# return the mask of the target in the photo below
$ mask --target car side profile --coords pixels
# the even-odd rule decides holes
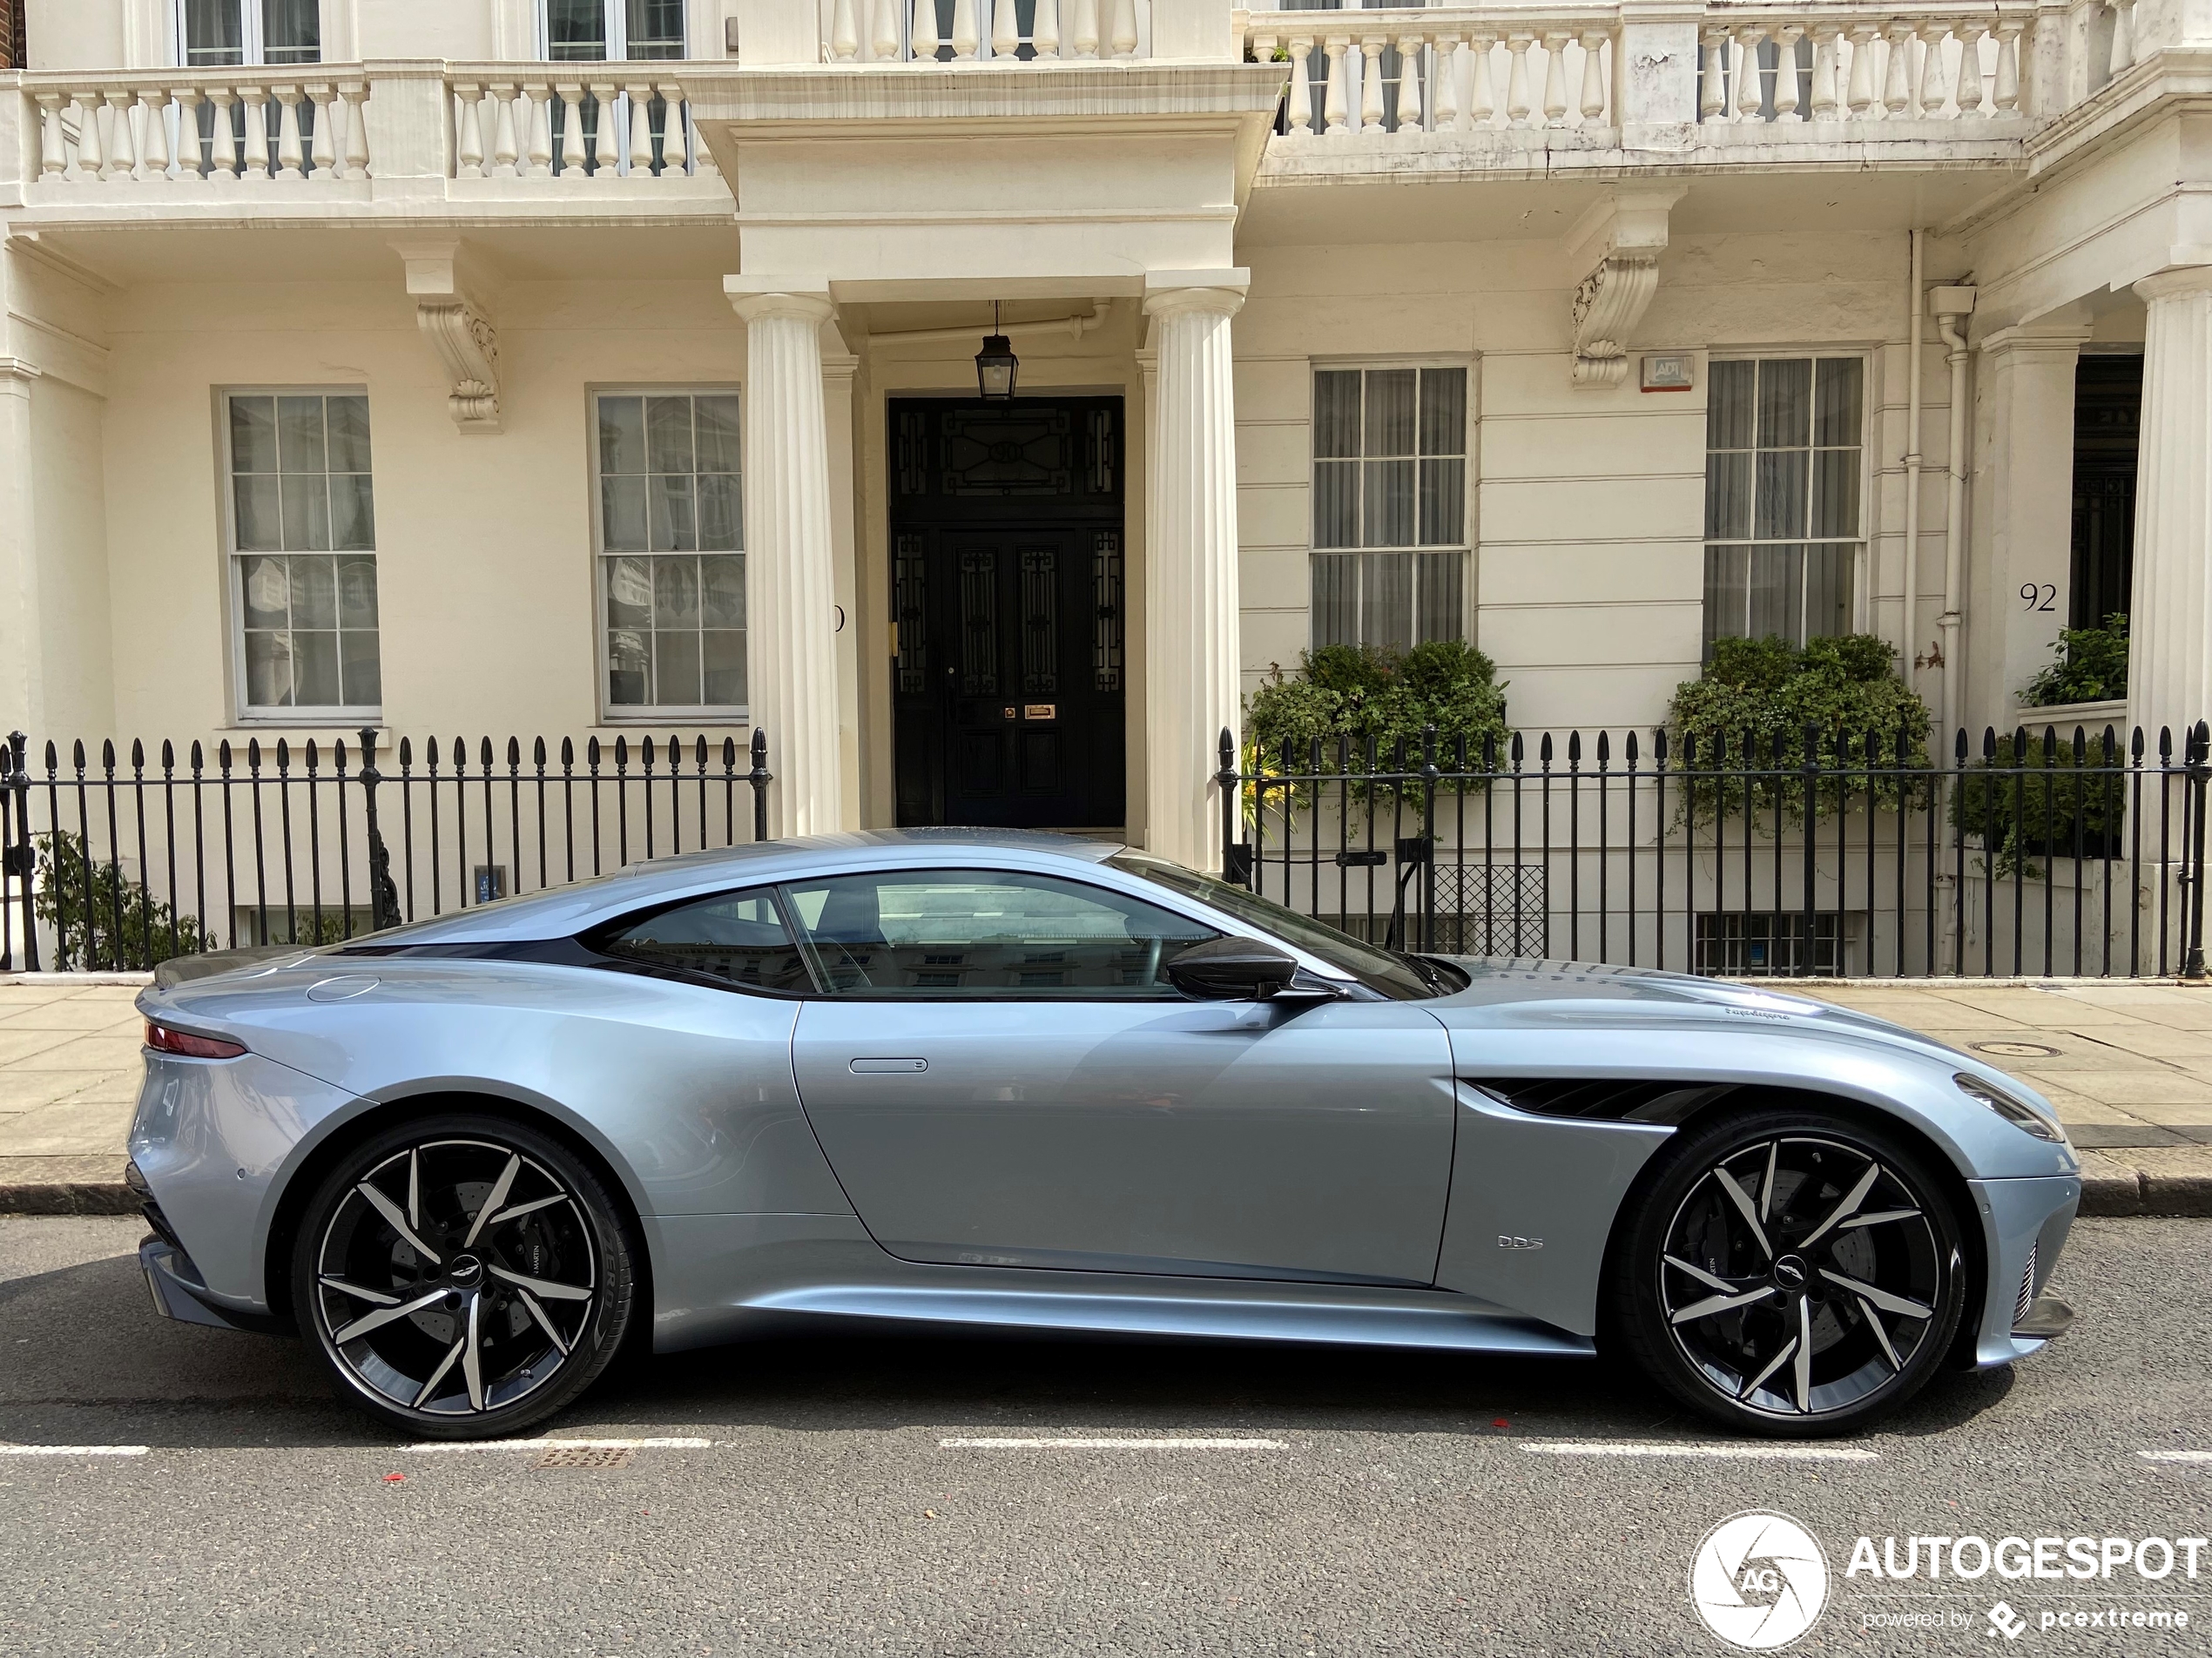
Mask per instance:
[[[352,1402],[409,1434],[451,1439],[509,1435],[570,1405],[633,1337],[666,1352],[741,1338],[792,1316],[1627,1358],[1682,1403],[1737,1431],[1788,1437],[1851,1432],[1902,1404],[1946,1366],[2002,1365],[2037,1351],[2071,1316],[2041,1291],[2079,1204],[2079,1164],[2047,1102],[1977,1059],[1878,1021],[1757,988],[1639,969],[1406,954],[1366,943],[1218,880],[1116,846],[1033,833],[911,830],[800,839],[671,859],[354,941],[159,983],[144,994],[148,1068],[129,1148],[152,1232],[140,1251],[157,1304],[170,1316],[244,1329],[295,1328]]]

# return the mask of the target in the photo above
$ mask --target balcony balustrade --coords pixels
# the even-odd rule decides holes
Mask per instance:
[[[937,0],[834,0],[826,16],[822,44],[825,60],[833,63],[942,62],[961,64],[1009,61],[1129,59],[1141,56],[1146,33],[1141,0],[1035,0],[1031,28],[1022,29],[1015,0],[954,0],[948,29]]]

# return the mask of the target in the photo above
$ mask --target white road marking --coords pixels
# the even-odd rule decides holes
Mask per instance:
[[[1707,1444],[1607,1441],[1528,1442],[1521,1448],[1534,1454],[1574,1457],[1739,1459],[1781,1459],[1859,1462],[1879,1460],[1878,1452],[1863,1448],[1825,1446],[1746,1444]]]
[[[2212,1463],[2212,1450],[2141,1450],[2137,1454],[2143,1459],[2154,1462],[2187,1463]]]
[[[450,1441],[421,1442],[407,1448],[418,1452],[509,1452],[560,1447],[608,1449],[709,1449],[714,1442],[705,1438],[674,1437],[621,1438],[615,1439],[562,1437],[475,1441]]]
[[[148,1454],[150,1447],[141,1445],[93,1445],[62,1446],[0,1444],[0,1456],[76,1456],[96,1457],[136,1457]]]
[[[1286,1442],[1261,1439],[1051,1437],[1046,1438],[941,1438],[941,1448],[980,1449],[1073,1449],[1093,1450],[1130,1449],[1197,1450],[1283,1450],[1290,1448]]]

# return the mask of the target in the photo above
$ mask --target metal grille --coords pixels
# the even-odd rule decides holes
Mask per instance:
[[[2040,1245],[2032,1244],[2016,1302],[2014,1322],[2015,1326],[2025,1321],[2033,1304]]]
[[[633,1449],[629,1446],[579,1445],[576,1446],[551,1446],[544,1448],[531,1466],[537,1470],[561,1469],[613,1469],[629,1466],[633,1456]]]
[[[1697,973],[1726,976],[1796,975],[1835,976],[1842,971],[1844,931],[1839,915],[1833,913],[1817,913],[1809,920],[1801,912],[1702,914],[1696,918]]]
[[[1548,881],[1545,867],[1535,865],[1445,865],[1435,869],[1435,948],[1446,953],[1474,955],[1542,958],[1548,954]]]

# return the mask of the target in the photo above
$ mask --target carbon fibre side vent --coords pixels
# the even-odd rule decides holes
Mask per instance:
[[[1465,1082],[1514,1109],[1536,1115],[1595,1121],[1629,1121],[1669,1125],[1681,1122],[1696,1111],[1731,1091],[1731,1085],[1628,1080],[1568,1078],[1466,1078]]]

